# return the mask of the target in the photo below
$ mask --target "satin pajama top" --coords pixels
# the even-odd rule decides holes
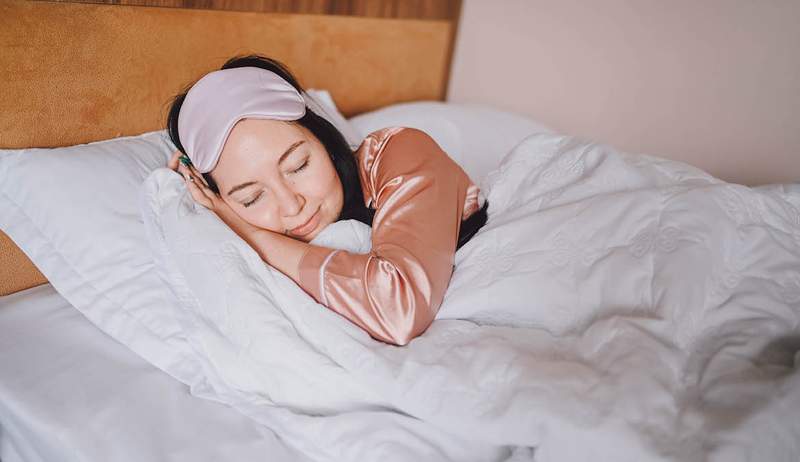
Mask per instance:
[[[319,303],[338,313],[368,332],[374,339],[397,345],[404,345],[425,331],[432,322],[441,304],[454,268],[453,263],[461,222],[480,209],[485,200],[480,190],[462,169],[424,131],[403,127],[388,127],[369,134],[356,151],[356,155],[365,205],[375,209],[372,227],[372,250],[367,254],[358,254],[336,249],[311,245],[299,262],[299,285]]]

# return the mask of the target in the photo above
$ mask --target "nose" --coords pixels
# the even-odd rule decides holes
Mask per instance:
[[[298,215],[303,208],[305,201],[304,197],[296,192],[292,187],[287,185],[284,181],[280,181],[280,186],[275,189],[274,192],[280,205],[280,212],[283,217],[290,217]]]

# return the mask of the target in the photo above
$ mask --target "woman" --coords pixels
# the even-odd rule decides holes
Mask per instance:
[[[403,346],[428,328],[439,308],[452,274],[455,250],[468,241],[486,221],[488,204],[464,171],[423,131],[402,127],[388,127],[369,134],[354,154],[340,132],[330,122],[306,108],[303,89],[284,65],[272,59],[254,55],[230,59],[219,71],[211,72],[174,99],[168,115],[168,132],[177,149],[168,165],[182,174],[194,199],[211,210],[257,251],[265,262],[287,275],[320,303],[352,321],[376,339]],[[309,244],[328,224],[352,218],[372,226],[372,250],[366,255]]]

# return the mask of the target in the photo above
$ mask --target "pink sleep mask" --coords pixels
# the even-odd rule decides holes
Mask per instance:
[[[241,67],[210,72],[194,84],[185,97],[178,116],[178,130],[181,142],[188,156],[199,173],[209,172],[215,167],[227,138],[234,125],[240,120],[246,118],[269,119],[291,121],[301,119],[306,113],[306,104],[304,98],[293,86],[277,74],[271,71],[255,67]]]

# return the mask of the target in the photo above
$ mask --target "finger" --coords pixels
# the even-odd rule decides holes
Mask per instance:
[[[180,173],[184,178],[184,179],[188,181],[191,176],[191,173],[186,166],[181,163],[179,163],[176,168],[178,173]]]
[[[199,203],[208,209],[212,209],[212,202],[207,196],[201,189],[196,182],[197,181],[187,180],[186,182],[187,188],[195,201]]]
[[[179,163],[179,159],[182,154],[179,150],[175,150],[177,151],[174,151],[167,165],[169,169],[176,170]]]
[[[200,178],[191,171],[192,170],[184,165],[180,165],[178,168],[184,178],[188,188],[191,190],[195,190],[205,198],[209,200],[213,200],[213,193],[208,186],[205,185]],[[196,197],[196,200],[200,200],[200,197]]]
[[[204,187],[209,188],[209,187],[203,175],[199,173],[193,165],[189,167],[195,178],[201,182]]]
[[[202,185],[193,174],[189,168],[182,164],[177,167],[178,174],[179,172],[187,184]]]
[[[199,189],[205,191],[209,189],[202,176],[197,173],[192,167],[189,167],[188,170],[190,174],[190,181],[193,181],[197,185]]]

